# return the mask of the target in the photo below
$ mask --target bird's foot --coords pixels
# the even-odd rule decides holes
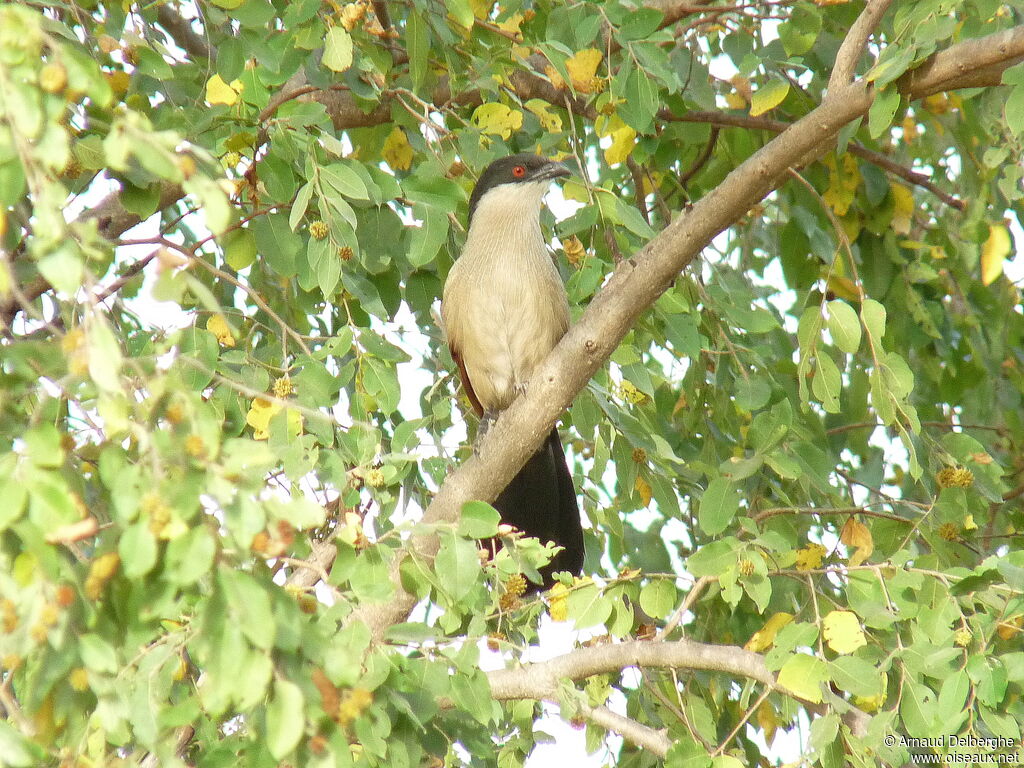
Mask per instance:
[[[474,455],[478,455],[479,451],[479,446],[492,425],[497,419],[498,413],[494,411],[485,411],[480,421],[476,437],[473,446],[473,451]]]

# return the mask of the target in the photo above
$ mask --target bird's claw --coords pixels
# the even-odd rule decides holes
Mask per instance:
[[[479,424],[476,438],[473,444],[473,455],[479,455],[479,447],[492,424],[497,420],[497,413],[490,411],[486,411],[482,417]]]

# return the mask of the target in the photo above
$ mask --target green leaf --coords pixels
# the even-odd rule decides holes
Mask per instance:
[[[449,0],[445,6],[451,18],[455,20],[458,25],[466,29],[472,29],[475,17],[470,0]]]
[[[149,526],[149,520],[141,520],[127,528],[121,537],[118,546],[118,551],[121,559],[124,575],[129,578],[137,578],[146,574],[153,568],[157,560],[157,541]]]
[[[677,591],[674,583],[667,579],[655,579],[643,587],[640,593],[639,602],[643,611],[653,618],[662,619],[668,616],[675,607],[677,599]]]
[[[418,92],[423,86],[428,69],[429,43],[427,25],[421,13],[410,13],[406,23],[406,33],[410,72],[413,83],[413,90]]]
[[[293,277],[296,273],[296,256],[304,243],[304,239],[290,229],[286,216],[282,214],[269,214],[255,219],[250,223],[250,227],[255,235],[262,261],[281,277]]]
[[[289,215],[289,226],[293,232],[296,231],[306,213],[314,191],[314,184],[307,182],[299,190]]]
[[[244,227],[228,231],[221,239],[226,263],[237,271],[244,269],[254,263],[257,255],[257,247],[255,237],[249,229]]]
[[[861,310],[861,318],[865,328],[868,333],[872,343],[878,351],[882,349],[882,338],[884,335],[886,327],[886,312],[885,307],[875,300],[867,299],[862,303]]]
[[[583,629],[605,623],[612,612],[612,600],[601,592],[595,584],[590,584],[580,589],[575,589],[570,592],[567,599],[568,611],[568,617],[574,621],[577,629]]]
[[[13,768],[30,768],[46,764],[44,749],[23,736],[5,719],[0,721],[0,752],[3,756],[4,765]]]
[[[843,655],[829,662],[831,673],[831,678],[839,688],[855,695],[868,697],[878,695],[882,689],[882,675],[874,665],[854,655]]]
[[[276,630],[276,623],[267,589],[278,587],[261,585],[249,574],[239,571],[233,571],[221,568],[219,574],[229,604],[241,630],[254,646],[266,650],[273,646]]]
[[[418,268],[434,261],[442,245],[447,241],[449,230],[449,221],[447,217],[442,215],[427,215],[419,227],[410,227],[411,239],[408,258],[410,263],[414,268]]]
[[[822,699],[821,684],[829,679],[827,665],[822,661],[809,655],[801,653],[795,653],[789,657],[781,669],[778,676],[778,685],[788,689],[802,698],[814,703],[820,703]]]
[[[114,647],[104,639],[95,634],[88,633],[78,636],[77,641],[82,661],[89,670],[101,673],[115,673],[119,668],[116,651]]]
[[[340,162],[318,168],[318,175],[322,182],[339,195],[353,199],[366,200],[370,197],[369,193],[361,176],[344,162]],[[354,228],[356,224],[352,222]]]
[[[793,6],[789,18],[779,26],[779,36],[788,57],[800,56],[811,50],[820,32],[822,25],[822,19],[821,12],[815,7],[807,3],[800,3]]]
[[[827,303],[828,313],[827,326],[832,337],[839,349],[849,354],[855,354],[859,348],[861,337],[861,323],[855,311],[844,301],[836,299]]]
[[[169,542],[166,554],[166,566],[162,576],[170,582],[182,586],[193,584],[203,577],[212,566],[216,550],[216,543],[212,534],[206,526],[201,525],[190,529],[187,533]]]
[[[937,716],[944,723],[955,723],[966,714],[964,708],[970,689],[970,680],[967,673],[963,670],[958,670],[947,675],[944,680],[937,699]]]
[[[709,535],[715,535],[726,529],[738,510],[739,504],[739,499],[735,485],[730,480],[720,477],[716,477],[709,483],[707,488],[701,497],[698,518],[702,530]]]
[[[68,296],[74,295],[82,286],[82,279],[84,273],[82,259],[71,246],[59,248],[52,253],[40,259],[38,263],[39,272],[57,291]]]
[[[754,411],[766,405],[771,397],[772,389],[771,384],[765,377],[751,374],[748,379],[739,379],[736,383],[734,390],[737,405],[747,411]]]
[[[397,408],[400,397],[400,390],[395,367],[373,357],[364,357],[362,361],[362,377],[363,385],[367,393],[375,397],[382,412],[386,414],[393,413]]]
[[[916,50],[913,46],[899,45],[892,45],[885,48],[876,65],[866,73],[865,78],[868,82],[874,82],[877,88],[881,88],[900,77],[903,73],[907,71],[915,60]]]
[[[1011,90],[1005,102],[1004,110],[1005,114],[1005,118],[1008,126],[1015,136],[1019,137],[1024,134],[1024,84],[1017,84]]]
[[[915,738],[925,738],[934,737],[940,724],[936,721],[937,707],[934,693],[927,687],[908,678],[904,682],[899,711],[908,735]]]
[[[453,536],[442,536],[442,543],[435,560],[435,570],[443,579],[444,588],[454,601],[462,600],[478,582],[480,578],[480,564],[477,554],[477,548],[471,541]]]
[[[888,129],[899,106],[901,98],[899,90],[894,87],[878,92],[869,109],[868,120],[869,135],[873,138],[877,138]]]
[[[816,369],[811,388],[814,395],[821,403],[828,413],[838,413],[840,409],[841,375],[839,370],[834,361],[827,354],[817,354],[816,359]]]
[[[639,67],[634,67],[629,74],[625,86],[625,103],[619,106],[618,113],[624,121],[639,133],[650,133],[653,128],[654,119],[657,115],[658,103],[658,90],[652,79]]]
[[[90,376],[99,388],[109,392],[121,392],[120,370],[122,365],[122,356],[118,342],[112,331],[105,321],[98,319],[89,324],[87,333],[88,365]]]
[[[751,116],[758,116],[767,112],[781,104],[788,94],[790,86],[787,80],[773,78],[752,94],[750,112]]]
[[[736,564],[736,554],[737,544],[736,539],[730,538],[709,542],[687,558],[686,563],[687,570],[696,577],[705,576],[717,577],[724,573],[728,568]]]
[[[305,725],[303,712],[304,698],[301,689],[295,684],[279,677],[274,683],[272,696],[266,712],[266,743],[271,754],[278,760],[283,760],[296,748],[303,734]]]
[[[497,528],[500,522],[500,514],[489,504],[478,501],[470,501],[463,504],[459,524],[459,535],[469,538],[480,539],[491,537],[497,535]]]
[[[353,61],[353,46],[352,39],[348,32],[341,26],[333,26],[328,30],[324,40],[324,51],[321,63],[326,67],[336,72],[341,72],[349,68]]]

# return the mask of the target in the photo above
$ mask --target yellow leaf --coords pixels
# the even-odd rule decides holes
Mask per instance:
[[[791,613],[779,612],[771,616],[761,629],[754,633],[744,646],[746,650],[760,653],[771,647],[779,630],[790,623],[794,617]]]
[[[797,551],[796,556],[796,565],[798,570],[806,571],[816,569],[821,566],[826,551],[825,547],[817,543],[811,543],[806,547]]]
[[[725,98],[727,106],[732,109],[744,109],[748,102],[736,91],[726,94]]]
[[[523,113],[499,103],[485,103],[476,108],[473,113],[472,118],[473,123],[480,129],[482,133],[499,135],[504,139],[508,139],[513,131],[517,131],[522,127]]]
[[[756,718],[758,725],[764,732],[764,737],[767,744],[772,744],[777,729],[780,722],[773,705],[768,701],[764,701],[757,711]]]
[[[652,498],[652,490],[650,485],[642,476],[638,475],[635,480],[634,487],[638,494],[639,494],[644,507],[649,506]]]
[[[257,440],[265,440],[269,438],[269,423],[282,410],[282,406],[278,403],[260,398],[255,398],[246,416],[246,421],[253,429],[253,438]],[[286,415],[286,431],[289,436],[294,437],[302,433],[303,425],[303,417],[298,411],[288,408]]]
[[[892,183],[889,189],[894,201],[894,211],[890,226],[896,234],[906,235],[910,232],[914,207],[913,193],[905,186],[900,184]]]
[[[1011,241],[1009,232],[1005,225],[999,224],[989,226],[989,236],[982,247],[981,260],[981,267],[982,283],[987,286],[991,284],[1002,275],[1004,262],[1011,249]]]
[[[520,13],[514,13],[504,21],[498,22],[497,26],[504,31],[515,35],[519,35],[521,25],[524,20],[524,14]]]
[[[859,301],[861,297],[857,289],[856,283],[849,278],[831,275],[827,279],[827,287],[836,297],[845,299],[849,301]]]
[[[568,616],[568,611],[567,598],[569,590],[566,586],[558,582],[553,585],[549,591],[549,613],[553,621],[561,622],[567,620]]]
[[[596,77],[597,70],[604,56],[600,50],[591,48],[580,51],[575,54],[566,61],[565,66],[570,76],[574,89],[581,93],[593,93],[601,91],[604,85],[602,80]]]
[[[849,558],[850,567],[855,567],[863,563],[873,553],[873,538],[869,529],[865,525],[850,517],[844,525],[840,537],[841,542],[850,547],[857,549]]]
[[[887,697],[886,691],[873,696],[863,697],[865,696],[854,696],[854,704],[862,710],[869,713],[878,711],[885,702]]]
[[[246,422],[254,429],[253,437],[257,440],[265,440],[269,438],[269,421],[283,408],[279,404],[257,397],[253,402],[246,416]]]
[[[410,170],[413,154],[413,150],[404,131],[400,127],[395,126],[385,140],[382,152],[384,159],[393,170]]]
[[[562,130],[562,121],[560,116],[550,111],[550,105],[546,102],[540,99],[531,99],[525,103],[526,109],[537,116],[544,131],[548,133],[560,133]]]
[[[776,79],[772,79],[753,93],[751,100],[751,107],[750,112],[751,116],[758,116],[778,106],[787,97],[790,87],[787,81]]]
[[[841,165],[837,163],[834,157],[830,157],[825,160],[825,164],[830,170],[830,179],[828,188],[822,197],[838,216],[845,216],[855,197],[856,190],[860,183],[861,177],[856,159],[849,153],[842,156]]]
[[[1021,633],[1021,629],[1024,624],[1024,616],[1019,615],[1014,618],[999,622],[997,626],[996,633],[1001,639],[1009,641],[1017,635]]]
[[[919,135],[918,125],[916,119],[908,114],[904,117],[902,122],[903,136],[904,143],[909,143],[916,139]]]
[[[493,0],[470,0],[470,5],[475,17],[482,20],[486,20],[489,18],[491,10],[494,4]]]
[[[824,617],[822,630],[824,639],[832,650],[840,654],[850,654],[867,643],[855,613],[848,611],[833,611]]]
[[[622,163],[629,157],[635,145],[636,131],[625,123],[618,115],[614,115],[609,118],[602,115],[598,117],[595,126],[596,131],[601,138],[611,138],[611,143],[604,151],[605,160],[610,165]]]
[[[346,512],[344,516],[344,524],[338,527],[337,538],[354,547],[358,539],[363,535],[362,518],[357,514],[350,512]]]
[[[236,343],[231,332],[229,325],[223,315],[217,314],[210,317],[206,324],[206,329],[215,335],[219,344],[224,347],[234,347]]]
[[[566,87],[565,81],[554,67],[549,64],[545,66],[545,74],[555,88],[561,90]]]
[[[206,90],[206,100],[209,104],[214,105],[221,104],[230,106],[235,104],[238,100],[244,88],[244,84],[238,79],[233,80],[230,85],[223,80],[219,74],[215,74],[207,81]]]

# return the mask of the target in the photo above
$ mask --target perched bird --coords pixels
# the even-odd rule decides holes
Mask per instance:
[[[444,287],[441,312],[449,347],[473,410],[484,419],[484,427],[528,387],[532,374],[569,328],[569,315],[566,291],[545,245],[540,226],[541,201],[552,180],[570,175],[565,165],[531,154],[516,154],[492,162],[479,178],[469,201],[469,229],[466,244],[451,270]],[[581,572],[584,554],[583,539],[576,494],[556,427],[493,504],[504,522],[545,543],[551,541],[564,548],[542,572],[546,587],[550,585],[553,571]]]

